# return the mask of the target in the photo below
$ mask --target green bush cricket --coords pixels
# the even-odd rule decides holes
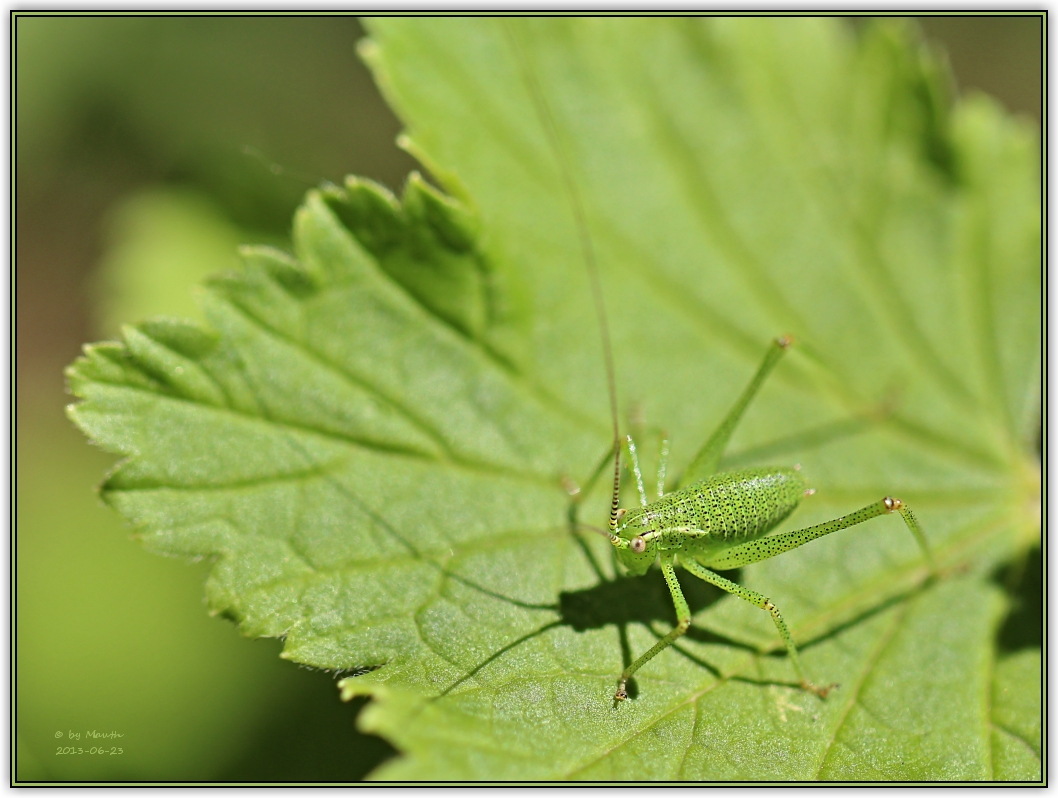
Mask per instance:
[[[796,646],[777,607],[766,596],[743,587],[710,570],[729,570],[773,557],[831,533],[888,513],[899,513],[933,568],[930,550],[912,511],[899,498],[887,497],[842,517],[812,526],[771,536],[767,535],[797,507],[803,497],[812,494],[798,468],[767,467],[718,472],[719,460],[737,423],[764,380],[792,342],[788,337],[777,338],[748,387],[688,467],[676,491],[664,494],[664,452],[659,470],[658,499],[650,504],[646,498],[634,444],[630,435],[627,440],[641,502],[640,508],[619,508],[619,471],[615,468],[615,480],[607,533],[619,559],[631,575],[643,575],[658,558],[676,608],[678,626],[623,671],[615,697],[618,702],[627,698],[627,681],[640,668],[686,632],[692,618],[674,571],[676,562],[693,575],[769,612],[787,649],[802,687],[824,698],[834,686],[820,687],[807,680]],[[621,450],[615,446],[615,463]]]
[[[663,442],[658,478],[658,499],[648,502],[632,436],[625,436],[640,498],[640,508],[619,508],[621,436],[619,430],[614,363],[604,299],[584,207],[546,99],[510,28],[509,37],[523,67],[523,74],[556,161],[559,175],[569,202],[589,279],[599,326],[607,378],[613,434],[614,482],[607,530],[596,529],[608,537],[619,560],[631,575],[643,575],[658,559],[676,609],[677,626],[621,672],[614,703],[628,699],[627,684],[635,672],[681,637],[691,625],[691,612],[674,572],[677,563],[695,576],[770,613],[791,660],[802,688],[823,698],[837,685],[819,686],[807,679],[797,648],[777,607],[768,597],[734,583],[714,572],[739,568],[795,549],[813,540],[882,515],[898,512],[920,547],[932,573],[936,571],[926,539],[910,508],[898,498],[888,496],[851,513],[821,524],[774,535],[768,535],[795,510],[804,496],[812,494],[798,466],[753,468],[720,473],[719,462],[738,423],[764,381],[793,342],[789,335],[776,339],[746,389],[682,475],[676,490],[666,494],[664,488],[668,441]]]

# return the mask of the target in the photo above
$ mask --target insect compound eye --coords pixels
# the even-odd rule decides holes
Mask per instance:
[[[633,552],[638,553],[644,552],[646,548],[646,540],[641,536],[636,536],[631,541],[630,546]]]

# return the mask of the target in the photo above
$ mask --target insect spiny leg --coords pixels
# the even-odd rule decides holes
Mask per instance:
[[[662,433],[661,449],[659,459],[657,483],[657,493],[660,500],[665,494],[665,484],[667,465],[667,461],[669,454],[669,442],[667,433]]]
[[[640,498],[641,506],[645,508],[648,504],[646,496],[643,480],[636,449],[632,436],[628,435],[626,437],[633,468],[633,472],[635,477],[638,491]]]

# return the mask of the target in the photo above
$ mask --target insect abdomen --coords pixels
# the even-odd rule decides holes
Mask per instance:
[[[688,516],[692,516],[697,528],[709,533],[709,538],[715,541],[757,537],[772,529],[792,512],[803,498],[806,484],[800,473],[790,468],[774,468],[747,469],[719,474],[690,486],[679,492],[684,494],[680,503]]]

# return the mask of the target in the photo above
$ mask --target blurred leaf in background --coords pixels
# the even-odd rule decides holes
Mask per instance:
[[[27,171],[19,176],[35,186],[46,180],[66,180],[88,169],[103,180],[102,170],[117,166],[127,178],[131,173],[202,187],[240,226],[286,232],[290,211],[306,186],[356,170],[398,182],[410,161],[391,145],[395,127],[349,44],[359,36],[359,24],[351,17],[333,19],[276,17],[77,17],[19,15],[17,25],[18,165]],[[273,162],[298,177],[280,179],[268,168]]]
[[[284,637],[284,657],[322,668],[380,667],[344,682],[348,695],[375,696],[364,727],[386,734],[406,755],[375,774],[386,778],[1039,779],[1041,743],[1031,718],[1042,685],[1018,679],[1040,662],[1003,644],[1009,605],[996,569],[1017,569],[1039,542],[1040,231],[1038,140],[983,96],[953,104],[945,69],[902,24],[873,24],[853,33],[832,20],[378,20],[363,51],[409,128],[411,148],[461,203],[412,180],[401,202],[362,179],[311,193],[295,218],[292,257],[270,247],[245,250],[246,270],[211,279],[203,296],[207,326],[161,319],[126,328],[123,343],[92,346],[70,371],[76,423],[105,448],[130,458],[106,480],[103,497],[137,525],[147,546],[163,553],[217,558],[206,589],[211,608],[237,620],[246,635]],[[620,580],[606,564],[606,542],[570,535],[563,475],[585,482],[606,441],[604,373],[564,179],[580,183],[610,300],[621,404],[670,429],[678,471],[751,372],[768,338],[783,330],[802,342],[738,429],[728,463],[800,462],[820,492],[796,519],[806,526],[895,492],[917,509],[945,572],[930,586],[915,548],[877,523],[748,568],[739,581],[775,597],[803,641],[808,668],[846,686],[827,703],[795,689],[768,618],[740,601],[692,589],[696,631],[642,669],[636,701],[610,706],[620,660],[647,647],[672,618],[656,579]],[[602,491],[585,503],[584,518],[603,517]],[[562,176],[563,147],[575,172]]]
[[[16,216],[19,390],[44,382],[57,399],[62,386],[51,365],[64,362],[80,343],[98,334],[88,324],[87,276],[109,244],[105,230],[121,204],[137,191],[175,191],[202,196],[226,223],[246,232],[243,240],[286,239],[292,211],[308,186],[356,172],[398,186],[414,162],[392,145],[399,125],[379,97],[353,46],[361,31],[354,18],[230,17],[73,17],[25,13],[14,20]]]
[[[157,314],[195,314],[191,288],[207,274],[233,266],[238,243],[287,240],[292,210],[308,185],[355,170],[397,185],[412,162],[391,144],[398,128],[354,52],[361,29],[354,18],[82,17],[18,14],[13,22],[15,87],[17,381],[15,710],[18,742],[13,774],[20,779],[357,779],[391,752],[388,745],[354,730],[356,708],[338,702],[333,675],[293,668],[278,659],[276,645],[242,639],[229,624],[208,617],[200,599],[206,566],[145,556],[120,519],[100,506],[94,487],[116,458],[90,449],[65,417],[61,370],[85,340],[118,333],[119,325]],[[55,731],[81,727],[124,733],[125,757],[57,757]]]
[[[110,226],[110,243],[95,275],[94,296],[95,326],[102,334],[116,335],[123,323],[157,315],[199,316],[191,287],[211,274],[237,267],[237,247],[246,242],[240,230],[229,221],[206,196],[185,191],[155,190],[134,194],[115,209]]]

